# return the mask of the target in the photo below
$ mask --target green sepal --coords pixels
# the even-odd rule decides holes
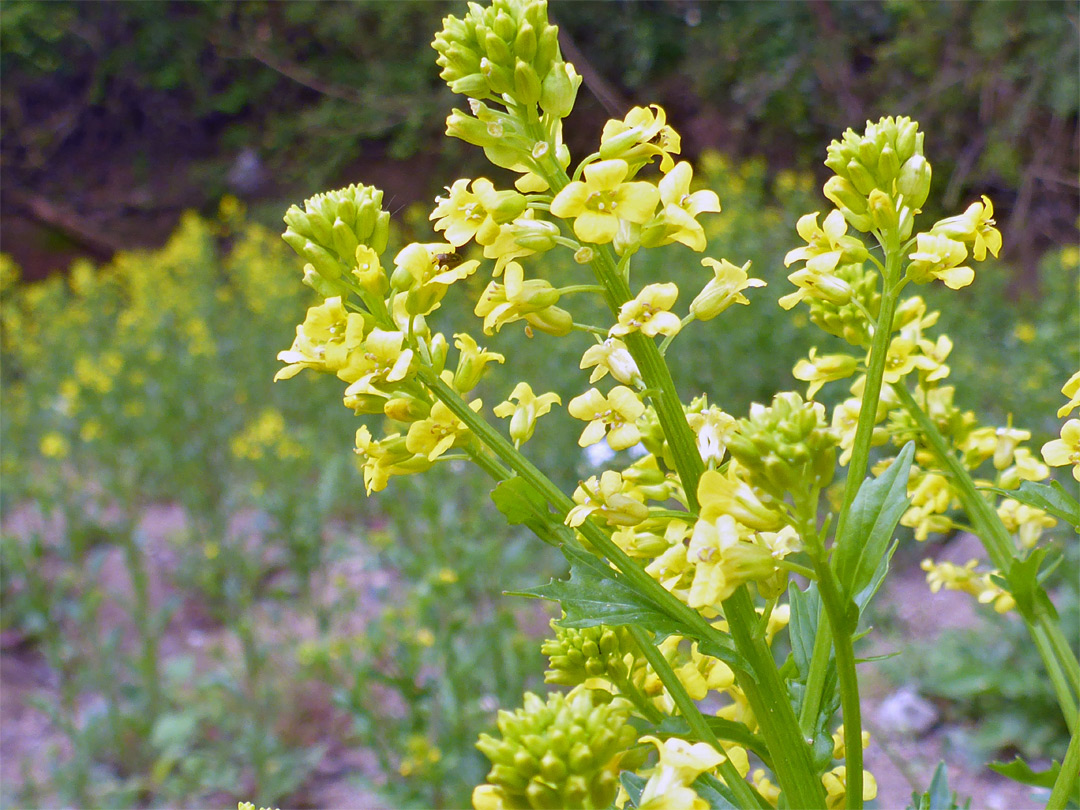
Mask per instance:
[[[986,489],[1040,509],[1067,523],[1080,532],[1080,503],[1065,488],[1060,482],[1055,480],[1048,484],[1028,480],[1024,480],[1016,491],[990,487]]]
[[[723,661],[733,668],[745,672],[750,671],[747,662],[735,649],[733,641],[725,638],[726,644],[697,637],[693,630],[671,617],[652,601],[643,595],[620,573],[590,553],[568,544],[563,544],[561,550],[570,563],[570,577],[566,580],[553,580],[545,585],[508,594],[558,601],[566,615],[559,623],[567,628],[581,628],[599,625],[617,626],[636,625],[657,635],[657,642],[671,635],[679,635],[699,642],[699,651]]]
[[[879,477],[862,481],[848,514],[843,531],[833,546],[831,564],[836,574],[843,596],[854,600],[871,582],[901,517],[908,506],[907,483],[915,448],[914,442],[908,442],[890,466]]]

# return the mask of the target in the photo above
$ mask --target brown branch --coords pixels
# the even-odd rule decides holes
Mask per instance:
[[[125,246],[101,234],[99,230],[74,211],[62,207],[38,195],[15,188],[7,188],[4,195],[21,208],[32,218],[61,232],[67,237],[81,246],[89,253],[99,259],[107,259],[120,250]]]

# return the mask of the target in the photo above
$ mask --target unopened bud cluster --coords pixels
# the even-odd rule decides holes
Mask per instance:
[[[868,346],[872,336],[872,326],[863,310],[876,317],[880,307],[880,294],[878,290],[878,272],[861,264],[842,264],[835,269],[834,275],[850,289],[850,299],[844,303],[836,303],[822,297],[807,297],[811,321],[825,332],[843,339],[852,345],[860,347]]]
[[[371,186],[351,185],[342,189],[316,195],[305,201],[303,209],[295,205],[291,206],[285,215],[286,229],[282,237],[312,268],[322,281],[331,284],[328,295],[341,294],[334,283],[357,264],[356,252],[358,247],[367,246],[377,254],[385,250],[389,236],[389,212],[382,209],[382,191]]]
[[[931,168],[923,155],[923,133],[918,132],[918,124],[907,117],[894,118],[890,116],[875,123],[868,121],[865,131],[861,135],[850,129],[845,132],[842,141],[832,141],[825,164],[837,174],[825,184],[824,192],[856,230],[866,232],[900,226],[902,238],[910,236],[912,216],[925,202],[930,190]]]
[[[630,705],[619,697],[605,703],[597,702],[602,693],[576,688],[568,694],[551,693],[545,701],[531,692],[525,694],[523,707],[514,712],[500,711],[497,721],[502,740],[483,733],[476,745],[493,763],[486,785],[479,786],[472,795],[475,808],[607,808],[614,799],[618,785],[619,764],[623,754],[636,740],[636,731],[629,723]]]
[[[575,686],[593,678],[604,679],[616,684],[626,680],[629,674],[629,669],[625,660],[627,655],[635,653],[636,647],[626,627],[608,627],[602,625],[580,629],[563,627],[553,621],[551,625],[557,637],[544,641],[541,652],[549,658],[549,670],[545,672],[545,682],[567,686]]]
[[[442,68],[441,77],[453,91],[480,101],[493,99],[503,103],[509,98],[522,105],[540,104],[544,111],[559,118],[565,117],[572,107],[580,79],[561,58],[558,43],[558,28],[549,23],[546,0],[497,0],[485,8],[472,2],[464,19],[448,16],[432,45],[440,53],[436,63]]]
[[[832,479],[836,462],[836,437],[827,424],[824,408],[820,403],[806,402],[795,392],[783,392],[775,396],[771,406],[753,405],[748,418],[739,421],[735,430],[728,438],[728,451],[749,472],[752,484],[781,499],[786,492],[801,493],[826,487]]]

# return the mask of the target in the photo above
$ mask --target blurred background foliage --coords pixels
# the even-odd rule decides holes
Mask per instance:
[[[502,592],[542,582],[560,566],[549,550],[505,524],[488,499],[490,484],[467,468],[445,467],[421,478],[395,480],[381,498],[365,500],[351,447],[359,421],[341,406],[338,382],[306,373],[280,386],[270,382],[308,302],[297,260],[278,238],[284,206],[331,186],[358,181],[381,186],[396,217],[391,247],[432,237],[424,204],[454,178],[486,171],[476,151],[439,136],[454,99],[439,82],[429,42],[444,13],[461,11],[461,3],[43,3],[7,0],[0,29],[0,174],[5,258],[0,263],[0,535],[0,647],[47,670],[25,699],[49,722],[39,729],[46,753],[5,768],[3,804],[220,806],[239,798],[298,806],[338,806],[370,793],[372,806],[463,806],[486,768],[472,741],[526,688],[538,688],[547,614]],[[1030,428],[1035,446],[1057,434],[1060,384],[1078,367],[1077,133],[1077,10],[1069,3],[715,3],[675,2],[552,2],[565,52],[587,78],[567,134],[577,158],[592,150],[604,119],[636,103],[663,102],[697,165],[697,180],[718,192],[724,211],[706,220],[710,256],[745,262],[770,285],[717,319],[688,329],[670,356],[677,382],[735,414],[793,384],[789,369],[813,345],[830,352],[830,338],[775,304],[788,287],[783,262],[799,215],[822,208],[820,162],[829,139],[879,113],[911,114],[922,122],[935,172],[935,196],[954,209],[986,191],[1006,222],[1006,250],[961,293],[921,290],[957,346],[950,359],[959,402],[989,421]],[[983,728],[1010,729],[985,744],[1037,754],[1059,744],[1048,700],[1011,700],[1007,686],[977,679],[988,667],[1011,671],[1022,650],[1008,619],[972,629],[945,666],[915,672],[923,692],[953,702],[957,719],[981,715]],[[585,385],[573,370],[584,345],[508,328],[487,342],[569,400]],[[563,408],[540,423],[529,452],[565,487],[594,471]],[[679,248],[634,259],[641,278],[671,277],[688,293],[702,284],[701,257]],[[479,330],[471,305],[486,282],[476,274],[450,296],[435,320],[442,331]],[[478,393],[490,407],[518,382],[511,368],[497,366]],[[581,271],[568,254],[545,258],[545,274],[568,279]]]
[[[161,244],[184,207],[210,211],[226,190],[276,203],[309,190],[374,177],[393,187],[395,205],[432,196],[445,173],[476,156],[439,136],[452,97],[437,77],[428,45],[443,16],[464,5],[450,2],[79,2],[6,1],[0,46],[3,210],[47,225],[81,248],[105,256],[118,246]],[[586,79],[569,131],[572,150],[590,152],[592,127],[638,103],[661,102],[682,132],[690,156],[710,147],[741,158],[764,154],[772,168],[810,168],[823,180],[822,146],[845,129],[884,114],[910,114],[931,134],[927,147],[935,157],[934,199],[950,210],[982,191],[993,195],[1014,269],[1034,285],[1038,257],[1047,246],[1075,239],[1077,219],[1077,117],[1080,82],[1076,6],[1070,2],[925,2],[921,0],[762,3],[675,1],[556,2],[550,8],[563,33],[563,49]],[[20,258],[33,274],[40,257],[24,244]]]

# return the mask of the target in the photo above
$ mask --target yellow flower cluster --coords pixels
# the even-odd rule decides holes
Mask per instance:
[[[932,592],[936,593],[942,589],[962,591],[976,597],[980,604],[992,604],[995,611],[999,613],[1005,613],[1014,608],[1016,604],[1010,593],[994,581],[995,571],[976,572],[978,561],[974,559],[961,566],[948,562],[936,563],[928,558],[922,561],[921,566],[927,573],[926,578]]]

